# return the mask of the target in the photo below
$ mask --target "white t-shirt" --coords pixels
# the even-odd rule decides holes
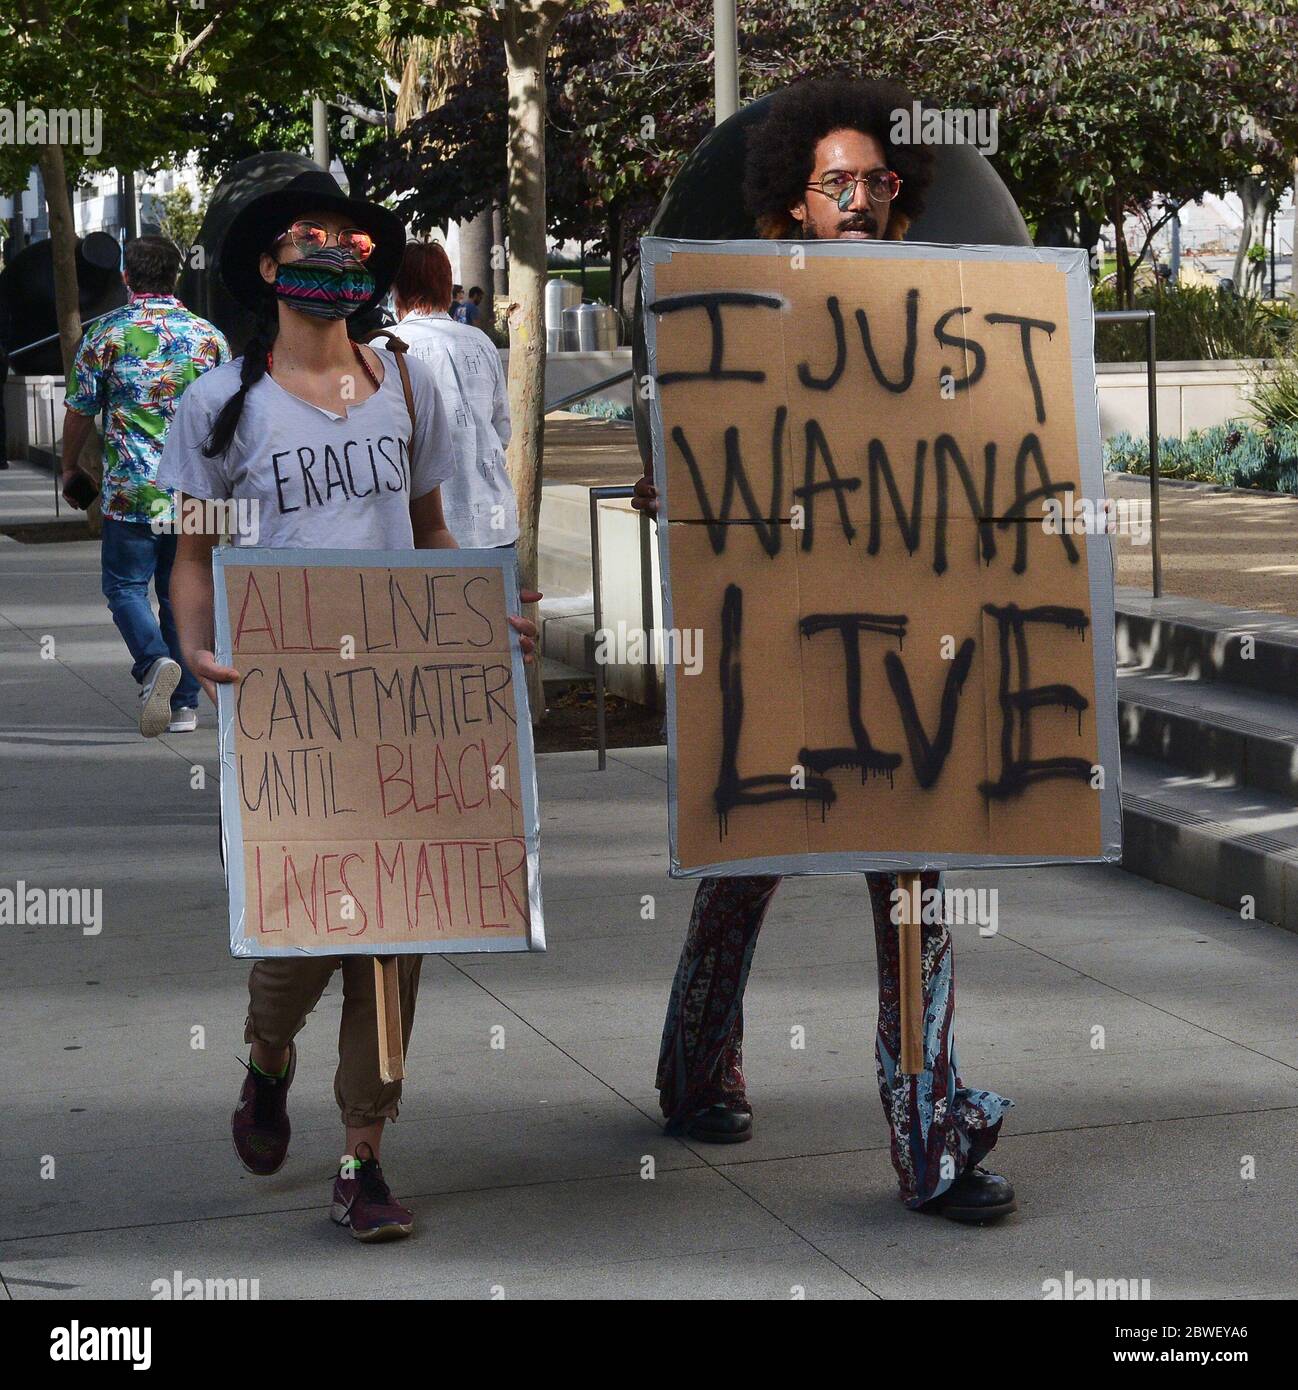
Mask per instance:
[[[443,506],[448,527],[462,547],[495,547],[516,542],[519,532],[517,506],[506,463],[505,450],[511,435],[505,380],[497,349],[488,337],[475,327],[452,320],[447,314],[414,312],[401,319],[392,331],[409,346],[409,356],[423,360],[431,367],[447,407],[456,459],[456,474],[442,489]]]
[[[239,388],[241,359],[208,371],[191,384],[182,397],[166,439],[158,472],[158,484],[203,499],[253,499],[257,510],[259,547],[408,549],[414,546],[409,504],[450,479],[457,468],[446,409],[431,370],[420,361],[407,361],[415,405],[414,434],[393,352],[375,348],[384,370],[380,389],[340,415],[302,400],[266,374],[247,393],[236,432],[226,453],[209,459],[202,448],[220,409]],[[247,536],[234,536],[236,544],[251,544]]]

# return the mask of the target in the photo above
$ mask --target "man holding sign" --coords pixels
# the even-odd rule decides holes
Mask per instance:
[[[1106,573],[1100,547],[1043,531],[1041,503],[1076,488],[1083,363],[1070,355],[1067,328],[1077,309],[1049,252],[1004,252],[1022,264],[980,263],[979,248],[894,247],[922,209],[932,151],[892,139],[894,113],[913,110],[911,94],[889,84],[818,79],[782,92],[748,144],[745,196],[767,244],[646,241],[644,293],[654,393],[654,451],[669,524],[660,528],[670,628],[703,632],[708,673],[701,681],[669,671],[673,874],[702,877],[666,1017],[657,1082],[668,1128],[708,1142],[742,1142],[753,1132],[741,1057],[743,994],[760,925],[784,872],[867,872],[879,965],[878,1080],[904,1203],[983,1223],[1017,1209],[1011,1184],[982,1167],[1011,1101],[963,1083],[955,1056],[952,947],[938,867],[1113,858],[1113,802],[1096,797],[1110,743],[1097,711],[1105,636],[1091,627]],[[923,1060],[902,1069],[899,924],[919,922]],[[656,514],[659,489],[644,478],[636,504]]]

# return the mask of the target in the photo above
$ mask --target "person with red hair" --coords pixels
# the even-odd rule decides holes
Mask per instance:
[[[456,464],[454,475],[441,486],[447,525],[462,547],[501,547],[515,544],[518,536],[518,508],[504,457],[511,431],[504,375],[497,349],[482,331],[451,318],[452,276],[450,260],[440,243],[408,242],[393,286],[399,334],[412,355],[430,364],[448,409]]]

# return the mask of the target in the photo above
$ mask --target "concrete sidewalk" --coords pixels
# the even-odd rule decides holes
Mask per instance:
[[[277,1177],[259,1181],[242,1172],[230,1147],[228,1119],[240,1081],[246,968],[228,958],[216,826],[215,738],[208,710],[199,735],[140,740],[125,652],[101,602],[94,543],[22,545],[0,538],[0,883],[103,888],[104,929],[0,926],[6,951],[0,1031],[0,1274],[7,1297],[146,1297],[157,1278],[257,1278],[262,1298],[346,1295],[505,1297],[711,1296],[884,1298],[949,1296],[1039,1298],[1048,1278],[1150,1279],[1152,1296],[1293,1297],[1298,1291],[1295,1137],[1298,1126],[1298,937],[1109,868],[954,874],[951,881],[999,889],[1000,934],[957,928],[958,1032],[965,1079],[1016,1099],[994,1162],[1017,1184],[1022,1212],[997,1228],[971,1229],[905,1211],[897,1201],[873,1074],[874,962],[863,883],[852,877],[789,882],[778,896],[758,950],[748,996],[746,1066],[758,1123],[753,1143],[723,1150],[662,1137],[652,1082],[663,1008],[694,889],[666,878],[664,750],[616,752],[601,775],[590,753],[542,758],[542,869],[550,950],[545,956],[428,958],[409,1064],[405,1108],[383,1154],[396,1190],[418,1213],[414,1239],[378,1250],[361,1247],[328,1223],[325,1206],[342,1135],[330,1092],[340,992],[331,988],[302,1037],[291,1159]]]

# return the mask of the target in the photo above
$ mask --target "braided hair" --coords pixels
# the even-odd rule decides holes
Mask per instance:
[[[228,450],[237,429],[247,393],[266,373],[272,348],[278,332],[278,315],[276,301],[270,300],[257,308],[254,330],[245,346],[241,361],[240,387],[222,406],[203,445],[203,454],[210,458],[225,454]]]

